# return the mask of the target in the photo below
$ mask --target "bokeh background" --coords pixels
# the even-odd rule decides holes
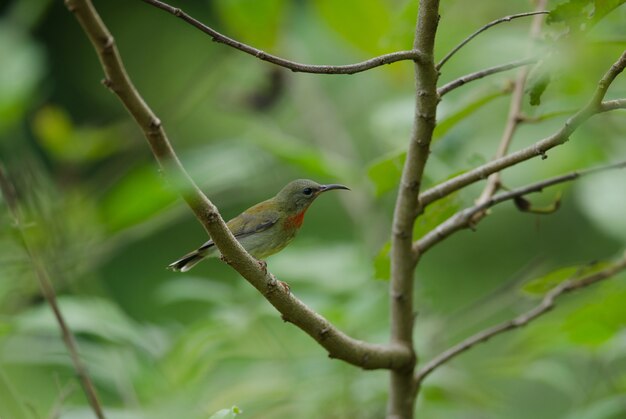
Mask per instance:
[[[100,84],[102,73],[94,51],[60,0],[13,0],[0,3],[0,157],[17,187],[27,221],[25,233],[52,276],[60,302],[110,418],[205,418],[236,405],[249,418],[378,418],[384,415],[388,378],[384,371],[365,372],[326,357],[326,353],[301,331],[286,323],[245,281],[218,260],[207,261],[185,275],[164,270],[168,263],[207,240],[203,229],[159,173],[145,141],[114,95]],[[94,2],[115,37],[128,70],[140,92],[162,120],[183,163],[227,219],[272,194],[295,177],[348,184],[353,190],[325,195],[313,207],[297,240],[287,250],[269,259],[269,270],[290,284],[293,293],[352,336],[376,342],[388,340],[386,247],[396,188],[412,119],[413,79],[411,63],[398,63],[349,77],[289,73],[217,43],[177,19],[138,0]],[[626,185],[623,172],[612,171],[530,197],[537,206],[548,205],[562,192],[561,210],[547,217],[518,212],[511,203],[499,206],[475,231],[464,231],[429,252],[418,268],[416,344],[423,361],[472,333],[530,308],[541,296],[527,283],[561,268],[590,264],[615,257],[626,243]],[[419,418],[521,418],[614,419],[626,417],[626,276],[622,276],[560,301],[558,309],[524,329],[500,336],[468,352],[428,377],[417,405]],[[281,56],[306,63],[344,64],[411,46],[417,2],[413,0],[215,0],[172,3],[226,34]],[[0,418],[85,418],[91,415],[48,306],[41,297],[33,270],[4,204],[0,200]],[[480,69],[542,52],[553,76],[537,107],[524,100],[524,113],[541,121],[522,125],[512,147],[518,149],[551,133],[564,123],[563,113],[585,104],[597,81],[626,46],[626,9],[623,5],[592,27],[564,37],[565,24],[551,23],[537,42],[528,41],[528,18],[503,24],[481,35],[444,66],[441,82]],[[427,186],[489,160],[495,151],[507,113],[512,70],[474,83],[447,95],[439,107],[439,124],[427,173]],[[514,187],[579,168],[626,159],[626,113],[619,111],[591,119],[563,146],[504,173],[505,185]],[[503,15],[532,10],[528,0],[474,2],[443,0],[436,51],[439,58],[476,28]],[[419,235],[456,209],[472,203],[483,185],[476,185],[431,208],[417,227]],[[626,97],[624,76],[612,85],[608,98]],[[532,73],[529,86],[541,83],[541,68]]]

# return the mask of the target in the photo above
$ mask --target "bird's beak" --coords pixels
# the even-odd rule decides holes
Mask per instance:
[[[325,192],[331,190],[341,189],[346,190],[350,190],[349,188],[343,185],[339,184],[331,184],[327,185],[321,185],[320,188],[319,193]]]

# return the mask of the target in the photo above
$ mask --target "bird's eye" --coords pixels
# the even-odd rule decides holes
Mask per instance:
[[[313,192],[312,188],[308,188],[308,187],[304,189],[302,190],[304,191],[302,191],[304,195],[310,196]]]

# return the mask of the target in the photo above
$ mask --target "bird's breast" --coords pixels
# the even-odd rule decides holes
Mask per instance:
[[[296,230],[300,228],[302,226],[306,210],[291,216],[288,216],[285,220],[284,225],[286,229],[292,229]]]

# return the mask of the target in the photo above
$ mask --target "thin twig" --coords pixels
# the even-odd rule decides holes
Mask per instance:
[[[207,34],[216,42],[224,44],[264,61],[283,67],[295,72],[299,72],[319,74],[353,74],[361,72],[377,67],[405,60],[419,61],[423,59],[423,54],[417,49],[393,52],[369,59],[365,61],[353,64],[332,66],[334,65],[314,65],[304,64],[292,61],[273,55],[261,50],[228,37],[199,21],[186,13],[180,9],[158,0],[142,0],[142,1],[167,12],[181,19],[194,27]]]
[[[456,53],[463,47],[473,39],[481,33],[494,26],[501,23],[506,22],[519,18],[541,14],[549,14],[549,11],[533,11],[506,16],[495,20],[483,26],[467,37],[447,54],[436,66],[437,70],[440,70],[443,65]]]
[[[90,40],[99,58],[105,74],[105,85],[116,94],[142,130],[162,171],[171,184],[180,191],[183,198],[207,231],[224,257],[233,268],[253,286],[281,313],[284,320],[294,324],[314,339],[329,352],[329,356],[366,369],[402,369],[413,362],[413,354],[403,346],[394,344],[374,344],[355,339],[340,331],[326,319],[311,309],[289,292],[283,289],[273,275],[260,267],[259,262],[250,256],[230,232],[215,206],[203,193],[189,176],[179,160],[160,121],[138,92],[127,74],[113,38],[98,14],[90,0],[65,0],[67,7],[75,16]]]
[[[587,104],[567,120],[559,130],[551,135],[529,146],[510,154],[477,167],[463,174],[456,176],[425,191],[419,197],[421,210],[431,203],[444,197],[451,193],[477,181],[485,179],[491,174],[538,156],[545,158],[547,151],[568,141],[572,133],[584,122],[594,115],[612,110],[624,108],[626,104],[624,99],[613,100],[602,102],[606,90],[613,81],[626,67],[626,50],[604,75],[600,81],[596,90]]]
[[[5,173],[0,163],[0,188],[5,201],[13,218],[14,224],[18,231],[21,242],[29,258],[38,279],[42,294],[50,307],[53,313],[61,332],[62,339],[68,351],[74,369],[82,385],[83,390],[94,413],[98,419],[104,419],[104,415],[103,410],[98,398],[97,392],[89,375],[86,367],[83,363],[79,355],[77,344],[71,331],[64,317],[58,304],[56,294],[52,283],[47,272],[35,250],[29,243],[25,233],[15,190],[12,184]]]
[[[469,82],[483,78],[487,76],[534,63],[537,61],[534,57],[515,61],[505,64],[492,67],[472,73],[460,77],[438,88],[438,95],[441,97],[453,90],[464,85]]]
[[[555,300],[562,295],[584,288],[609,278],[626,269],[626,252],[621,259],[609,267],[603,270],[579,279],[571,279],[563,282],[554,288],[546,294],[539,305],[513,319],[479,332],[469,337],[458,344],[441,353],[423,366],[416,375],[415,379],[417,387],[431,373],[436,369],[457,356],[467,351],[477,344],[486,341],[499,334],[522,327],[553,309],[555,306]]]
[[[626,99],[614,99],[616,100],[611,100],[602,102],[600,106],[600,112],[606,112],[619,109],[626,109]]]
[[[462,210],[458,212],[440,224],[435,228],[416,241],[413,246],[414,251],[421,255],[454,233],[465,228],[474,228],[477,221],[474,216],[500,203],[524,196],[531,193],[539,192],[548,187],[575,180],[581,177],[610,170],[626,168],[626,161],[584,170],[580,170],[547,179],[506,192],[498,194],[492,197],[487,201]]]
[[[514,135],[522,120],[522,107],[526,82],[529,72],[529,68],[525,67],[520,70],[515,80],[511,97],[509,112],[507,118],[501,139],[494,159],[501,158],[507,154],[511,144]],[[495,172],[488,179],[484,189],[477,200],[478,204],[488,201],[499,188],[501,181],[500,172]],[[532,21],[529,35],[531,39],[535,39],[540,35],[543,19],[543,15],[535,15]],[[536,5],[536,9],[540,10],[545,8],[547,0],[539,0]],[[476,213],[475,218],[483,218],[487,213]]]

